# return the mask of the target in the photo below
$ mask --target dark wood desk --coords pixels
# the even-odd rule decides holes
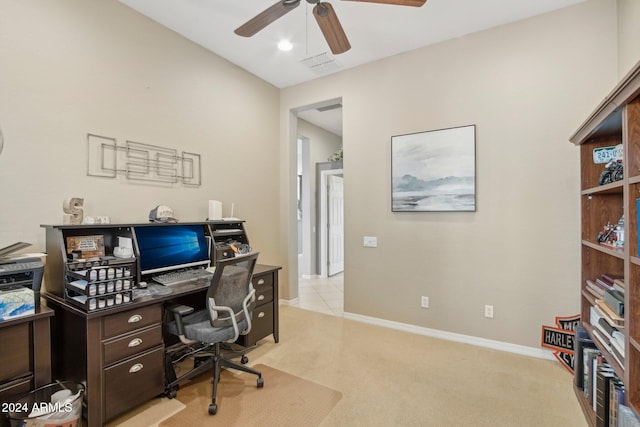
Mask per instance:
[[[99,426],[164,392],[164,341],[163,336],[164,302],[169,301],[191,299],[204,304],[203,294],[208,285],[190,283],[172,286],[172,294],[136,298],[131,303],[87,313],[68,303],[61,297],[48,293],[44,295],[47,306],[55,310],[53,333],[53,348],[54,378],[77,381],[86,383],[86,415],[88,427]],[[254,345],[258,340],[272,334],[275,342],[279,342],[278,296],[278,271],[281,267],[262,265],[256,265],[252,281],[258,300],[254,315],[253,328],[249,335],[240,338],[238,342],[246,346]]]
[[[13,402],[38,387],[51,383],[51,355],[50,320],[54,313],[54,311],[41,305],[34,314],[0,322],[0,367],[0,402]],[[9,425],[3,413],[0,417],[0,426]]]

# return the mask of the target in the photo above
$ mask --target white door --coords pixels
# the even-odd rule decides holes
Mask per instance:
[[[343,176],[329,175],[328,178],[328,275],[331,276],[344,271],[344,237],[343,206],[344,197],[343,188]]]

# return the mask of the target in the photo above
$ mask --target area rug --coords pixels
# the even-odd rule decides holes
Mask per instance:
[[[187,407],[160,423],[160,427],[224,426],[261,427],[306,426],[304,427],[318,426],[343,396],[340,392],[262,364],[258,364],[253,367],[261,372],[264,379],[264,388],[256,388],[256,376],[245,373],[236,374],[223,369],[218,389],[218,410],[216,415],[208,415],[208,408],[211,401],[211,376],[204,374],[196,378],[191,382],[180,387],[176,398]]]

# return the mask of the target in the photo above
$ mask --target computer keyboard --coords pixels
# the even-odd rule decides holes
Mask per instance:
[[[194,269],[190,270],[184,270],[171,272],[151,277],[156,282],[166,286],[170,286],[188,282],[204,280],[210,280],[214,274],[204,269]]]

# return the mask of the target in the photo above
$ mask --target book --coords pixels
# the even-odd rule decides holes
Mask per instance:
[[[624,323],[625,325],[624,319],[618,315],[606,304],[605,304],[603,300],[596,300],[596,307],[601,315],[601,316],[606,318],[609,323],[619,329],[624,329]]]
[[[625,276],[610,274],[608,273],[604,273],[601,275],[601,279],[610,286],[613,286],[615,281],[618,280],[623,280]]]
[[[613,288],[616,289],[621,292],[624,293],[626,288],[625,289],[625,284],[623,279],[616,279],[613,284]]]
[[[617,331],[612,325],[608,323],[608,322],[605,317],[600,317],[598,320],[599,326],[606,331],[607,334],[610,340],[612,337],[614,332]]]
[[[612,288],[612,286],[610,286],[601,280],[600,279],[592,280],[588,280],[587,278],[587,284],[590,284],[599,288],[603,290],[604,291],[608,290]]]
[[[583,365],[583,389],[584,395],[588,402],[592,402],[591,398],[592,394],[593,386],[592,378],[593,370],[593,363],[597,355],[601,352],[596,348],[584,348]]]
[[[619,378],[615,378],[614,380],[610,382],[610,406],[609,427],[618,427],[618,413],[620,404],[624,403],[624,398],[625,390],[624,385]]]
[[[592,332],[597,341],[610,353],[612,352],[610,342],[606,335],[596,328],[594,328]]]
[[[599,299],[603,299],[605,290],[600,287],[593,282],[587,279],[585,289],[591,293],[593,295]]]
[[[596,427],[608,427],[610,412],[610,382],[616,377],[612,369],[606,365],[601,365],[598,369],[596,376]]]
[[[619,291],[615,289],[609,289],[604,292],[604,302],[617,314],[621,317],[624,317],[624,294]]]
[[[590,348],[595,350],[595,344],[585,329],[582,325],[578,325],[575,332],[574,351],[575,357],[576,357],[574,365],[575,372],[574,373],[574,381],[577,388],[583,390],[584,388],[584,350]]]

